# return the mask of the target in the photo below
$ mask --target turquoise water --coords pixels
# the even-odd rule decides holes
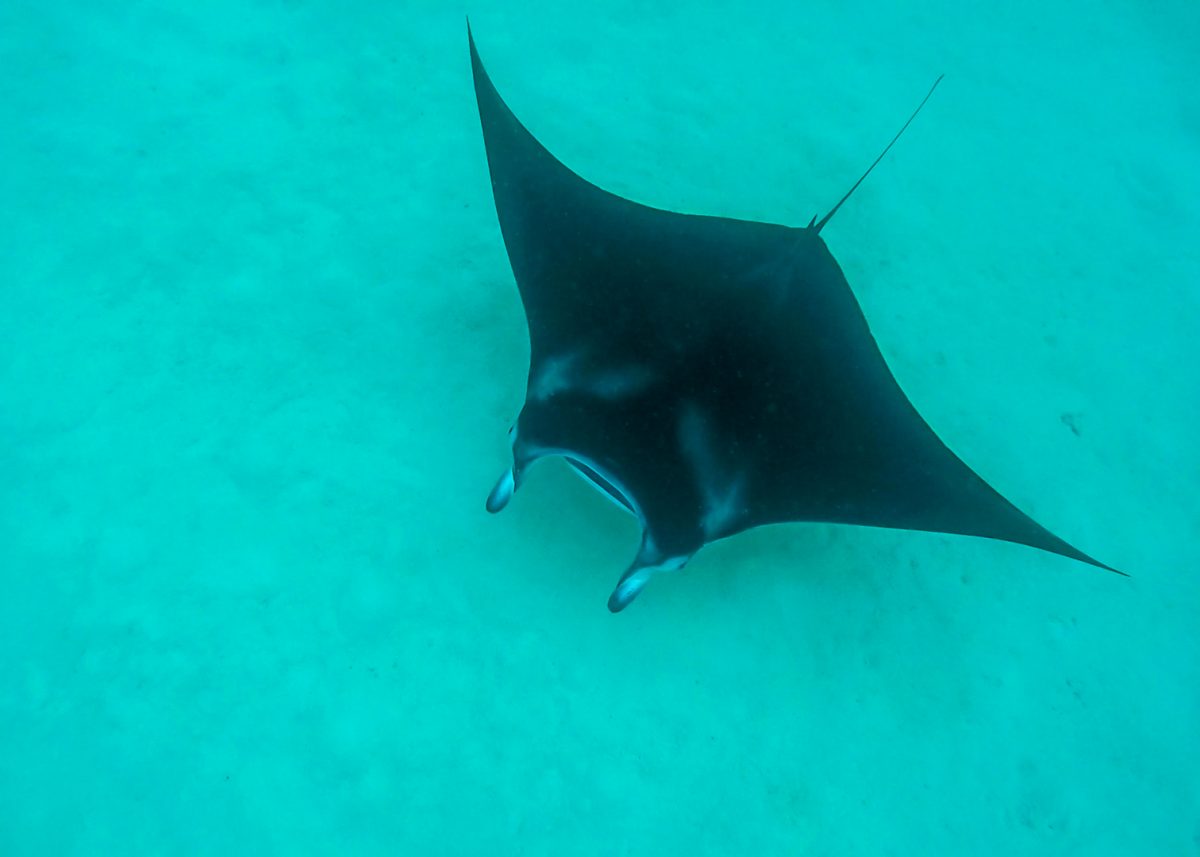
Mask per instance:
[[[0,15],[0,449],[0,854],[878,854],[1181,855],[1200,853],[1200,475],[1198,353],[1200,235],[1200,9],[1193,3],[844,4],[540,4],[42,3],[8,0]],[[520,405],[528,354],[523,315],[496,224],[467,59],[465,11],[496,84],[529,127],[567,164],[608,189],[663,208],[799,224],[829,207],[876,154],[939,72],[947,77],[914,126],[825,232],[901,385],[949,445],[1007,496],[1064,538],[1133,575],[1129,581],[1026,548],[974,539],[815,525],[768,527],[710,547],[615,618],[603,603],[637,543],[636,525],[557,463],[537,470],[502,517],[487,517],[482,503],[508,455],[505,433]]]

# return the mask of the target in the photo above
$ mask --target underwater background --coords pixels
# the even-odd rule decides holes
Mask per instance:
[[[0,816],[0,854],[1117,855],[1200,855],[1200,5],[1178,2],[705,3],[43,2],[0,3]],[[903,389],[951,449],[1037,521],[1131,579],[1012,544],[919,533],[799,524],[758,529],[703,550],[681,574],[659,577],[625,614],[609,615],[604,601],[638,544],[637,525],[557,462],[537,468],[502,517],[487,516],[482,501],[509,459],[506,432],[522,402],[529,341],[495,216],[468,61],[465,12],[494,82],[521,119],[564,163],[608,190],[663,208],[802,225],[834,204],[896,130],[939,72],[947,76],[921,116],[825,232]]]

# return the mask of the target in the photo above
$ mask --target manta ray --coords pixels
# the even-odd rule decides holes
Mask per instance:
[[[638,551],[607,601],[613,613],[626,607],[657,572],[680,569],[702,546],[757,526],[786,522],[822,522],[968,535],[1019,543],[1116,572],[1052,534],[999,494],[947,447],[912,405],[888,367],[845,276],[821,236],[822,229],[914,119],[928,95],[872,165],[828,214],[801,227],[659,210],[605,191],[577,175],[549,152],[510,111],[486,72],[467,23],[474,86],[500,230],[527,318],[531,355],[525,402],[509,434],[513,459],[485,502],[490,513],[503,509],[536,460],[557,456],[639,521],[643,533]]]

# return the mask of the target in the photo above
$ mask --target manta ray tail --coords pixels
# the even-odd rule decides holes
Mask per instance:
[[[870,166],[830,211],[818,222],[815,216],[808,226],[818,234],[839,209],[880,162],[909,126],[925,105],[943,78],[944,74],[938,76],[921,102],[896,134]]]

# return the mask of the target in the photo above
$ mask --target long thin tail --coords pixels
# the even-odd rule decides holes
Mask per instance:
[[[833,208],[817,223],[815,216],[808,226],[818,233],[828,222],[865,179],[901,136],[925,105],[945,74],[938,76],[916,109],[872,164]]]

